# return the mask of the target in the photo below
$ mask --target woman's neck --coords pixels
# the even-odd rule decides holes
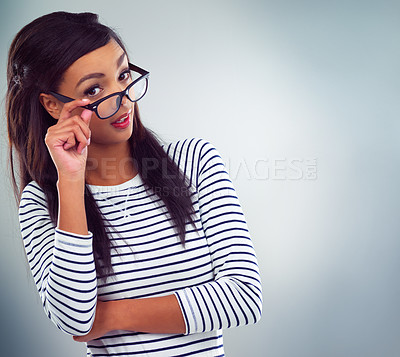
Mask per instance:
[[[108,145],[107,147],[93,143],[88,147],[88,155],[86,167],[86,183],[93,185],[106,186],[118,185],[133,178],[138,172],[131,156],[130,145],[129,141],[113,145]]]

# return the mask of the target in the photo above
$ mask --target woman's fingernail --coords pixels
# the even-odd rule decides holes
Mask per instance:
[[[90,145],[91,140],[90,136],[89,139],[87,141],[87,145]]]
[[[83,155],[85,152],[87,148],[88,147],[83,147],[85,148],[81,151],[81,155]]]

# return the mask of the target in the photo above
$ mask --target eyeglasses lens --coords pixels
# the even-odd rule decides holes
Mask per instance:
[[[122,100],[121,96],[117,94],[117,95],[113,96],[102,102],[98,105],[97,110],[100,118],[105,118],[114,115],[119,109],[121,104],[121,100]],[[143,78],[137,82],[132,86],[130,88],[128,92],[128,97],[132,102],[137,101],[142,98],[145,93],[147,88],[148,82],[146,78]],[[132,77],[132,81],[133,81],[140,77],[140,74],[132,71],[131,73]]]

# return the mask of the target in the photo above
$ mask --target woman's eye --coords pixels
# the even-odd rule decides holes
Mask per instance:
[[[90,96],[95,96],[99,94],[100,90],[100,88],[98,87],[93,87],[85,91],[85,95]]]
[[[131,71],[127,71],[122,73],[121,72],[120,79],[121,80],[126,80],[130,78],[131,77],[130,72]]]

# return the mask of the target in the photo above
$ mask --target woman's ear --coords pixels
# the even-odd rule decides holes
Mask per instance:
[[[62,105],[51,95],[50,94],[40,93],[39,98],[40,101],[43,106],[46,110],[53,118],[58,120],[62,109]]]

